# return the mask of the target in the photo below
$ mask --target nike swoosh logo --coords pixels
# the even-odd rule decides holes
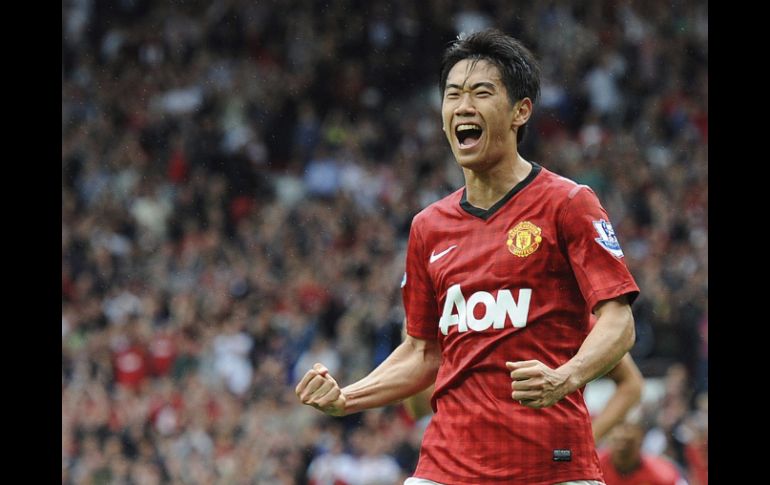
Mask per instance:
[[[435,254],[435,249],[432,253],[430,257],[430,261],[428,262],[432,263],[436,261],[445,255],[453,249],[457,247],[457,245],[454,245],[437,254]]]

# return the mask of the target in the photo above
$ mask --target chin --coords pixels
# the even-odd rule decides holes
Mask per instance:
[[[455,156],[455,160],[461,168],[470,170],[475,171],[483,171],[490,166],[489,165],[486,160],[481,154],[470,156],[463,156],[461,157]]]

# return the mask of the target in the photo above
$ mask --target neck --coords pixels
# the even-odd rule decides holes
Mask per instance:
[[[469,169],[463,169],[466,184],[466,199],[472,206],[487,210],[497,202],[515,186],[526,178],[532,170],[532,165],[516,153],[516,157],[510,162],[500,163],[483,172],[474,171]]]

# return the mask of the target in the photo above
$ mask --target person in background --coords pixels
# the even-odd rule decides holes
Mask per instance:
[[[631,420],[627,420],[612,429],[609,438],[609,448],[600,452],[600,461],[605,479],[606,485],[688,485],[686,481],[673,463],[664,458],[642,452],[642,443],[644,436],[644,430],[640,423]]]

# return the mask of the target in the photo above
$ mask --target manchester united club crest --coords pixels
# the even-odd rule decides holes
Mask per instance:
[[[506,244],[510,252],[519,257],[527,257],[536,251],[542,241],[541,233],[542,229],[528,221],[524,221],[519,223],[508,232],[508,236]]]

